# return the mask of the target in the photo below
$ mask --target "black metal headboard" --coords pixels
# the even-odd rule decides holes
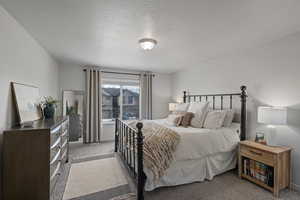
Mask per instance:
[[[239,96],[241,100],[241,104],[240,121],[240,128],[241,134],[240,136],[241,140],[245,140],[246,138],[246,98],[247,100],[246,86],[242,86],[240,87],[241,91],[240,93],[222,94],[212,94],[196,95],[192,95],[188,94],[188,96],[185,90],[184,92],[183,101],[185,103],[189,102],[204,101],[208,101],[208,98],[212,97],[212,104],[213,102],[212,108],[215,109],[216,109],[216,98],[220,98],[220,109],[223,109],[224,107],[224,100],[225,98],[229,98],[229,108],[232,109],[233,107],[233,97],[235,96]]]

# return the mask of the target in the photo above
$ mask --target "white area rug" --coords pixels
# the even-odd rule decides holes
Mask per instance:
[[[115,188],[124,185],[128,184],[125,177],[122,172],[122,170],[117,160],[113,157],[114,158],[108,158],[83,162],[72,164],[70,171],[68,180],[64,195],[63,200],[66,200],[99,192]]]
[[[115,197],[109,200],[136,200],[136,195],[132,193],[128,193],[128,194],[117,196],[119,197]]]

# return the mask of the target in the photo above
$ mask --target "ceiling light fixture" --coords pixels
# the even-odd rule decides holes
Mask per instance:
[[[143,50],[150,50],[154,48],[154,47],[157,43],[157,41],[153,39],[149,38],[144,38],[140,40],[139,41],[140,45]]]

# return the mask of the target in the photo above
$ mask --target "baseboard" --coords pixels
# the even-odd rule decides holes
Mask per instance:
[[[300,192],[300,185],[293,183],[292,182],[292,186],[293,190]]]

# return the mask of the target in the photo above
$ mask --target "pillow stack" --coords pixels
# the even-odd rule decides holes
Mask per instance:
[[[233,120],[235,112],[231,109],[227,110],[209,110],[209,102],[192,102],[190,103],[183,103],[177,104],[175,109],[172,114],[168,115],[167,122],[168,124],[174,126],[181,126],[186,127],[191,126],[197,128],[202,128],[215,129],[223,127],[227,127],[230,126]]]

